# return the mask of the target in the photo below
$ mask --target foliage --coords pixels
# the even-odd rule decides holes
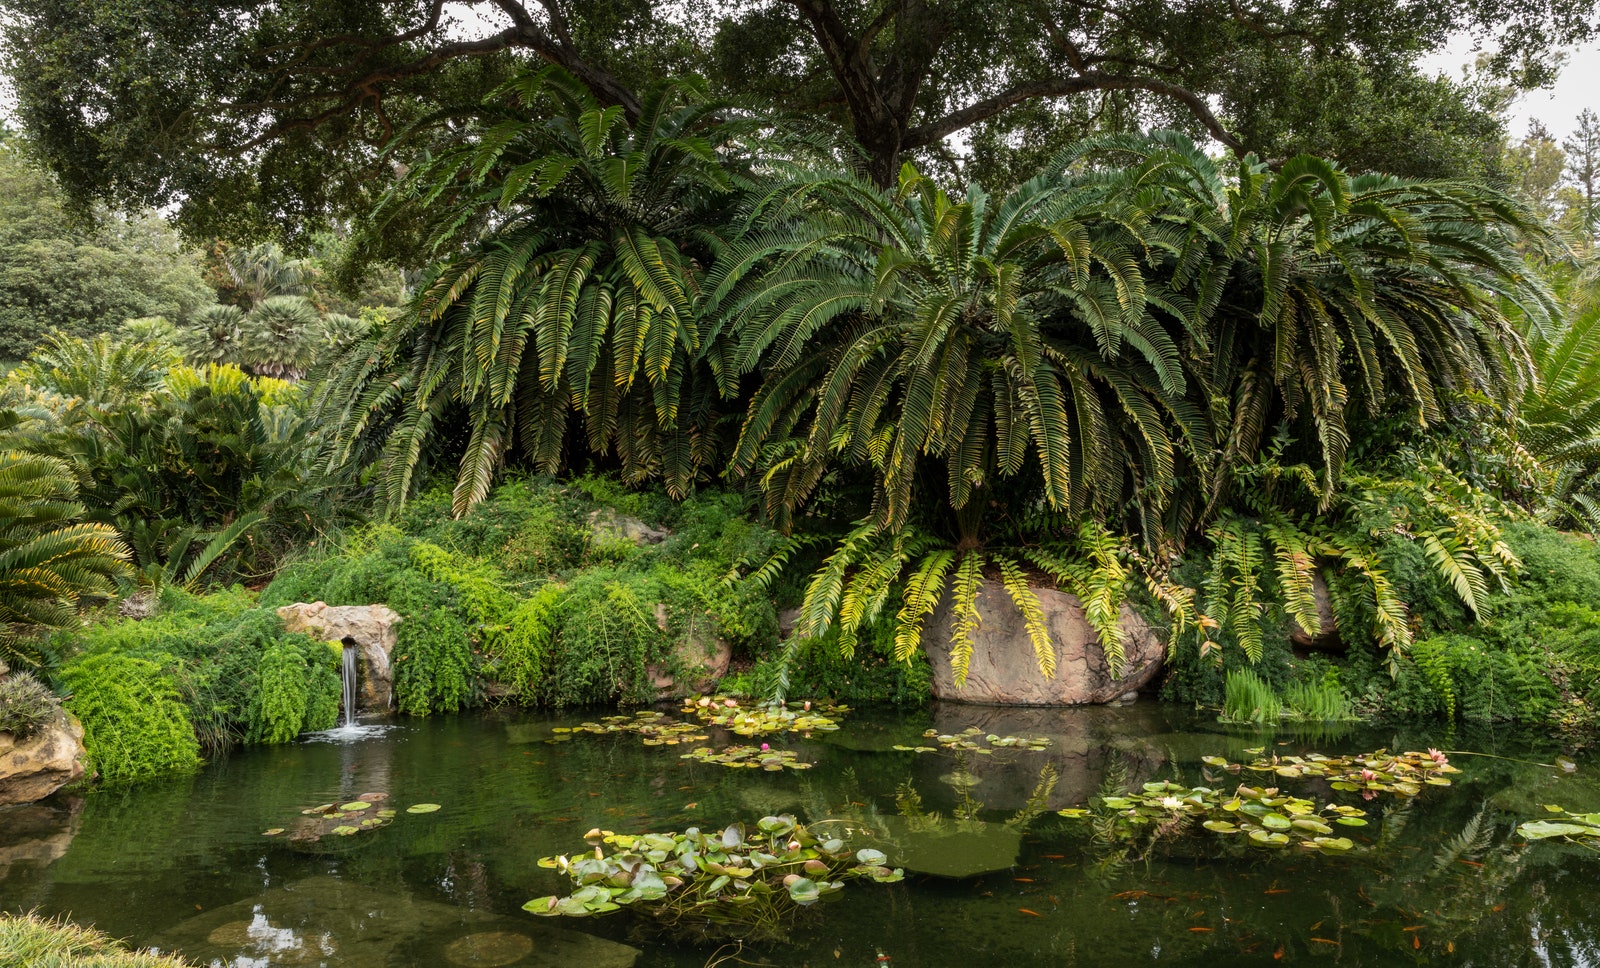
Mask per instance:
[[[105,933],[60,919],[46,919],[30,912],[0,914],[0,964],[25,965],[35,968],[186,968],[190,963],[176,956],[128,950],[125,945]]]
[[[210,752],[222,752],[235,743],[274,743],[291,741],[305,731],[331,728],[337,721],[341,690],[337,655],[324,644],[305,634],[287,634],[273,610],[255,607],[249,595],[236,591],[196,597],[172,588],[163,594],[157,615],[140,621],[109,620],[87,626],[70,636],[63,632],[48,644],[65,677],[83,663],[99,657],[140,659],[159,667],[162,686],[181,697],[195,738]]]
[[[708,833],[692,827],[680,833],[628,835],[595,830],[585,837],[594,849],[592,855],[541,858],[539,866],[558,870],[570,878],[576,890],[566,897],[550,896],[530,900],[523,908],[536,915],[581,917],[608,913],[629,906],[667,928],[691,926],[723,936],[783,938],[788,923],[800,910],[841,890],[846,880],[868,878],[880,884],[902,880],[903,871],[886,867],[884,854],[874,849],[849,850],[843,838],[816,834],[790,816],[765,816],[748,832],[742,823]]]
[[[73,197],[104,199],[116,207],[178,205],[179,220],[197,236],[263,236],[272,228],[301,233],[363,213],[375,190],[441,143],[476,142],[496,118],[468,128],[472,100],[529,62],[561,63],[582,77],[597,99],[634,118],[644,110],[640,90],[661,77],[699,75],[739,102],[768,104],[847,132],[880,182],[889,182],[908,152],[957,165],[948,137],[985,145],[990,172],[1097,129],[1127,130],[1160,118],[1279,158],[1336,144],[1350,168],[1396,169],[1396,161],[1444,173],[1488,139],[1470,92],[1426,78],[1415,60],[1458,34],[1496,34],[1492,69],[1532,88],[1552,80],[1562,48],[1592,35],[1592,6],[1407,0],[1384,18],[1354,0],[1313,7],[1277,0],[1248,8],[1221,0],[1198,1],[1175,15],[1164,5],[1069,0],[1044,6],[996,2],[876,4],[855,0],[773,4],[753,0],[683,7],[660,0],[610,0],[559,6],[505,0],[463,24],[408,4],[378,4],[356,10],[330,0],[292,0],[261,11],[228,3],[149,0],[136,8],[84,8],[67,0],[9,0],[6,9],[7,70],[17,91],[17,116]],[[407,130],[415,132],[396,157],[370,150]]]
[[[49,688],[28,672],[14,672],[7,676],[0,676],[0,732],[7,732],[19,740],[30,736],[53,719],[59,707],[59,701]]]
[[[467,628],[451,613],[443,611],[402,612],[406,619],[399,628],[393,658],[394,684],[396,708],[403,714],[425,716],[437,712],[454,712],[475,704],[478,697],[471,641]]]
[[[84,724],[84,743],[90,763],[91,775],[96,772],[102,781],[113,784],[128,783],[196,769],[200,766],[199,747],[191,719],[170,673],[149,659],[104,652],[74,661],[61,669],[61,681],[72,696],[65,705]]]
[[[145,582],[193,585],[209,571],[235,577],[267,573],[292,543],[313,538],[351,512],[333,497],[336,482],[311,470],[311,427],[300,392],[282,381],[251,378],[235,367],[208,365],[198,370],[176,364],[161,350],[102,339],[83,341],[59,338],[37,360],[12,374],[9,386],[36,386],[70,398],[11,426],[9,446],[61,459],[74,466],[91,521],[115,527],[128,539]]]
[[[561,467],[572,444],[617,458],[628,481],[659,478],[675,496],[683,496],[715,456],[717,403],[733,376],[709,347],[694,307],[703,269],[717,253],[713,227],[734,188],[739,161],[730,141],[738,128],[724,126],[716,146],[701,131],[722,108],[684,85],[659,85],[647,96],[637,120],[601,103],[572,76],[550,67],[497,90],[481,109],[495,118],[489,137],[444,150],[415,168],[373,215],[378,234],[423,219],[429,251],[443,258],[406,312],[375,338],[353,344],[317,399],[335,445],[329,459],[336,465],[381,449],[383,493],[396,507],[410,497],[444,432],[464,421],[469,431],[452,501],[457,515],[483,500],[503,462],[513,455],[547,473]]]
[[[0,454],[0,651],[28,662],[31,649],[18,641],[19,633],[37,628],[56,628],[74,623],[82,596],[109,593],[111,579],[127,573],[128,548],[111,528],[101,524],[79,522],[86,514],[70,469],[63,461],[9,452]]]
[[[183,325],[214,298],[202,279],[198,256],[183,245],[171,226],[153,212],[99,213],[98,225],[70,217],[68,204],[50,176],[29,161],[26,148],[12,137],[0,144],[0,359],[25,360],[54,330],[83,338],[113,331],[127,319],[160,316]]]
[[[1221,718],[1224,722],[1264,725],[1276,724],[1282,712],[1282,701],[1270,685],[1266,684],[1251,669],[1235,669],[1227,674]]]

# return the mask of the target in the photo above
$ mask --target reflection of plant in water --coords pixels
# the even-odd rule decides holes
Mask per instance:
[[[1382,832],[1369,855],[1385,864],[1362,891],[1374,906],[1373,916],[1353,928],[1379,945],[1415,951],[1424,944],[1441,944],[1454,951],[1454,940],[1473,931],[1486,913],[1504,908],[1513,881],[1524,869],[1526,848],[1508,837],[1496,839],[1496,827],[1488,818],[1487,809],[1479,809],[1457,833],[1432,852],[1399,850],[1399,835],[1410,819],[1412,802],[1404,801],[1385,813]],[[1428,942],[1421,941],[1419,928],[1425,926]],[[1427,897],[1427,908],[1419,900]]]
[[[866,878],[883,884],[902,880],[903,871],[887,867],[885,854],[869,847],[852,852],[843,838],[816,834],[790,816],[768,816],[747,833],[743,824],[734,824],[721,831],[702,832],[696,828],[678,832],[629,835],[593,830],[586,837],[593,854],[542,858],[539,865],[566,873],[576,889],[571,895],[540,897],[523,906],[535,915],[581,917],[609,913],[629,905],[667,928],[701,927],[729,937],[781,939],[797,911],[841,890],[845,880]]]

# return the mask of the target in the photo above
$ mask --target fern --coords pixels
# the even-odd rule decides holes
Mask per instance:
[[[999,568],[1002,576],[1002,583],[1022,617],[1031,643],[1040,672],[1046,679],[1053,678],[1056,667],[1055,648],[1050,635],[1037,594],[1030,586],[1026,575],[1013,559],[995,554],[992,559]]]
[[[975,635],[981,623],[976,601],[982,578],[983,555],[976,551],[963,552],[957,566],[952,589],[951,663],[954,682],[957,687],[965,683],[975,643]]]

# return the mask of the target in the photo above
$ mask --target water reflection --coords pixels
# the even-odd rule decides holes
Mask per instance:
[[[850,825],[902,852],[896,863],[925,872],[891,887],[854,883],[777,948],[744,948],[741,959],[780,966],[874,964],[881,950],[897,968],[997,962],[1005,965],[1276,964],[1315,957],[1371,967],[1426,961],[1471,965],[1599,965],[1600,910],[1593,902],[1600,865],[1591,851],[1551,841],[1526,848],[1514,833],[1515,822],[1543,816],[1543,804],[1600,809],[1600,762],[1584,757],[1572,776],[1544,766],[1556,752],[1533,737],[1359,728],[1335,739],[1235,734],[1180,710],[1142,703],[1125,709],[999,710],[949,705],[906,716],[857,710],[837,733],[771,741],[794,749],[817,768],[768,774],[682,759],[673,748],[646,748],[629,736],[589,736],[549,745],[550,727],[591,718],[495,713],[421,722],[352,743],[320,742],[238,752],[193,777],[42,806],[38,815],[0,812],[0,907],[71,914],[139,944],[178,948],[205,963],[237,965],[597,964],[635,957],[642,968],[704,968],[714,949],[650,936],[626,916],[553,924],[522,914],[521,903],[564,886],[537,858],[576,849],[590,827],[636,832],[718,826],[780,812]],[[1379,813],[1354,856],[1331,858],[1243,849],[1230,856],[1202,839],[1111,866],[1085,826],[1055,817],[1053,810],[1154,779],[1202,783],[1201,755],[1243,759],[1243,749],[1268,742],[1275,751],[1470,748],[1523,759],[1459,758],[1457,784]],[[289,827],[309,805],[346,802],[375,791],[400,812],[391,826],[352,837],[338,854],[301,851],[262,831]],[[958,732],[971,724],[1000,735],[1047,736],[1048,749],[977,755],[896,752],[923,742],[922,731]],[[407,815],[407,804],[440,803],[437,814]]]

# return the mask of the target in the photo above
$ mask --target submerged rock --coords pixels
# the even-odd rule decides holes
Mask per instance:
[[[1073,595],[1051,588],[1035,588],[1055,652],[1056,676],[1047,680],[1040,672],[1023,618],[1000,581],[984,580],[975,598],[980,618],[966,680],[957,687],[950,660],[952,614],[951,597],[947,594],[924,628],[923,641],[933,668],[932,694],[939,699],[1002,705],[1071,705],[1108,703],[1147,686],[1161,669],[1166,647],[1159,632],[1125,604],[1119,621],[1125,634],[1123,675],[1113,678],[1094,629],[1087,623],[1080,602]]]
[[[357,709],[383,712],[393,707],[393,676],[391,655],[397,641],[396,627],[403,620],[399,614],[383,605],[349,606],[330,606],[321,602],[286,605],[276,610],[287,632],[305,632],[321,639],[353,645],[359,650]]]
[[[162,950],[175,950],[199,964],[252,966],[449,965],[539,968],[580,965],[590,968],[632,968],[641,953],[635,948],[525,917],[510,917],[418,899],[406,893],[376,890],[345,879],[316,875],[183,921],[156,940]]]
[[[74,716],[58,708],[52,720],[26,737],[18,737],[8,732],[0,732],[0,805],[27,803],[43,799],[84,774],[86,757],[83,742],[84,729]]]

